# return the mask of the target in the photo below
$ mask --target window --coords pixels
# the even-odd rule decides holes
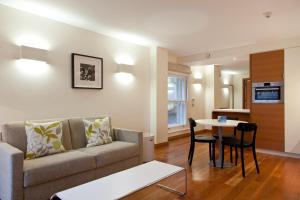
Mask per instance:
[[[168,79],[168,127],[170,128],[180,126],[184,126],[186,125],[187,105],[187,77],[183,75],[179,75],[169,74]]]

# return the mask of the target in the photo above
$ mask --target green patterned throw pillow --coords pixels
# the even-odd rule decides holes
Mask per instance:
[[[38,123],[27,121],[25,123],[25,127],[27,138],[27,148],[26,159],[31,159],[44,156],[62,152],[66,150],[65,149],[62,143],[62,123],[61,121],[57,121],[42,123]]]
[[[110,125],[110,121],[108,117],[106,117],[101,119],[96,119],[93,121],[87,120],[83,120],[85,128],[85,133],[87,140],[87,147],[89,147],[101,145],[109,143],[113,142],[112,141]]]

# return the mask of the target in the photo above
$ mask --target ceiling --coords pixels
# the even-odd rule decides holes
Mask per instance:
[[[249,74],[250,64],[249,55],[240,55],[235,57],[229,56],[219,57],[215,58],[202,60],[195,63],[191,66],[208,65],[220,65],[221,67],[222,72],[229,74]]]
[[[177,55],[181,56],[216,50],[236,47],[251,44],[294,37],[300,35],[300,0],[179,0],[87,0],[82,1],[68,0],[0,0],[0,3],[76,26],[128,41],[138,43],[144,45],[158,45],[166,48]],[[273,11],[272,17],[268,19],[261,14],[267,11]]]

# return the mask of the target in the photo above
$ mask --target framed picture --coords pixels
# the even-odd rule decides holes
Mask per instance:
[[[102,58],[72,53],[72,88],[93,89],[103,89],[103,60]]]

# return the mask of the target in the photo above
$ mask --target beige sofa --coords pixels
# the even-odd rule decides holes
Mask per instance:
[[[0,200],[43,200],[49,199],[52,194],[119,171],[135,166],[142,163],[142,140],[142,132],[113,128],[113,143],[94,147],[86,148],[86,140],[83,122],[81,118],[63,119],[63,142],[66,152],[29,160],[24,160],[24,156],[26,152],[27,140],[25,131],[24,122],[5,123],[1,126],[2,138],[2,142],[0,142]],[[45,122],[54,120],[42,120]]]

